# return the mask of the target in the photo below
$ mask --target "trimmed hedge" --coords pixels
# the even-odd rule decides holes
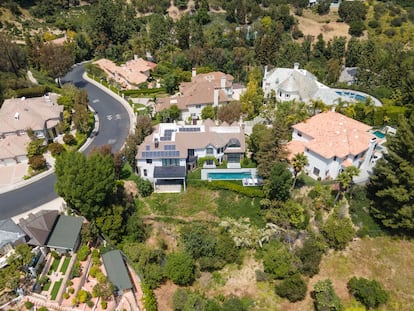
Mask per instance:
[[[28,88],[18,89],[14,92],[16,92],[16,97],[24,97],[28,98],[37,97],[43,96],[45,93],[50,92],[50,88],[46,86],[35,86],[37,87],[32,87]]]
[[[258,198],[262,198],[265,196],[263,190],[258,187],[246,187],[242,185],[236,184],[232,182],[226,181],[216,180],[218,181],[212,181],[207,184],[210,189],[215,190],[229,190],[252,198],[256,197]]]
[[[161,93],[165,93],[167,92],[165,88],[153,88],[149,89],[144,89],[126,90],[121,92],[126,96],[139,95],[149,95]]]

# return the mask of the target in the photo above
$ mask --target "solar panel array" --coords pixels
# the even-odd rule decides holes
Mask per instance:
[[[178,157],[180,156],[180,152],[178,151],[172,150],[170,151],[158,151],[142,152],[142,158],[147,158],[151,159],[156,158],[163,158],[174,157]]]
[[[171,151],[172,151],[176,150],[176,146],[174,145],[164,145],[164,150]]]
[[[175,130],[169,129],[168,129],[164,131],[164,136],[160,137],[160,140],[163,141],[171,141],[172,137],[172,133],[176,131]]]
[[[181,127],[180,129],[179,127],[179,132],[199,132],[202,130],[198,127]]]

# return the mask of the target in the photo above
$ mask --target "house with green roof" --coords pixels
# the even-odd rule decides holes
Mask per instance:
[[[62,215],[59,215],[56,221],[53,229],[49,236],[47,241],[46,246],[60,253],[73,253],[78,248],[80,241],[80,232],[82,227],[83,219],[82,217],[78,217]]]
[[[127,290],[132,289],[133,285],[132,285],[128,270],[126,266],[125,262],[121,253],[119,250],[114,250],[106,253],[102,255],[104,266],[108,277],[112,284],[116,287],[118,291],[122,292]]]

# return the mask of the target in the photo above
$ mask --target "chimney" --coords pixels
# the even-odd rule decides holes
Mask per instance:
[[[196,68],[192,68],[192,77],[195,77],[196,75]]]
[[[299,64],[300,63],[296,62],[294,64],[294,69],[297,70],[299,69]]]
[[[364,162],[362,163],[362,167],[365,168],[369,166],[371,159],[373,155],[374,150],[376,146],[376,137],[375,137],[371,139],[369,143],[368,150],[366,151],[365,158]]]
[[[221,78],[221,84],[220,84],[222,89],[225,89],[226,85],[226,77],[224,74]]]
[[[19,112],[16,112],[14,116],[15,121],[16,120],[19,120]]]
[[[159,147],[159,143],[158,138],[155,138],[154,143],[156,149],[160,148]]]
[[[216,88],[214,90],[214,96],[213,107],[218,107],[219,103],[219,90],[220,89]]]
[[[139,58],[137,54],[134,54],[134,60],[138,60]]]

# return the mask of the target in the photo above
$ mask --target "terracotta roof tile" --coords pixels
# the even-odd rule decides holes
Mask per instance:
[[[375,136],[367,131],[372,127],[333,111],[321,113],[301,123],[294,125],[293,128],[302,133],[313,138],[313,139],[305,143],[306,147],[327,159],[331,158],[335,156],[343,158],[349,155],[356,155],[361,153],[367,149],[370,141]]]

